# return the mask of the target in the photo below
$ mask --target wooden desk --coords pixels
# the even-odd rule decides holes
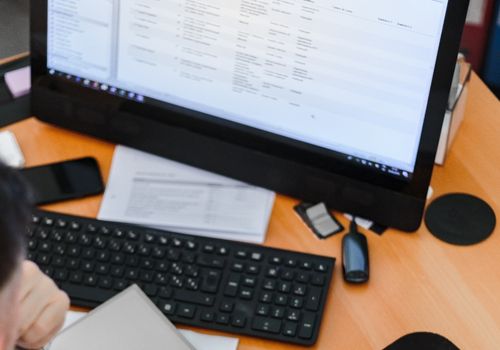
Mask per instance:
[[[13,56],[4,58],[0,58],[0,66],[4,64],[10,63],[17,60],[27,57],[30,54],[27,52]]]
[[[421,331],[435,332],[447,337],[462,349],[483,350],[500,348],[500,227],[488,241],[473,247],[456,247],[437,241],[423,226],[415,233],[409,234],[391,230],[381,237],[368,232],[372,266],[372,278],[367,286],[349,286],[343,283],[340,264],[337,265],[318,343],[312,349],[381,349],[406,333]],[[474,74],[470,84],[470,94],[465,120],[444,167],[436,167],[432,183],[436,195],[452,192],[464,192],[476,194],[491,204],[498,216],[500,212],[500,103]],[[110,144],[46,125],[32,119],[8,127],[17,135],[29,165],[33,165],[90,155],[98,159],[105,178],[108,174],[114,146]],[[278,196],[271,221],[266,245],[340,258],[341,234],[320,243],[308,230],[291,209],[298,201],[284,196]],[[101,198],[95,197],[46,207],[52,210],[93,217],[97,214]],[[241,337],[240,350],[275,349],[302,349],[298,347],[247,337]]]

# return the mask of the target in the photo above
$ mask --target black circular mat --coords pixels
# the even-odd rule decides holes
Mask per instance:
[[[428,206],[425,217],[425,223],[430,232],[439,239],[448,243],[458,245],[472,245],[484,241],[492,234],[496,224],[496,219],[495,214],[492,209],[487,203],[480,199],[471,195],[458,193],[444,195],[435,200]]]
[[[386,350],[460,350],[452,342],[440,335],[431,333],[424,332],[420,332],[407,335],[401,338],[389,346],[383,349]]]

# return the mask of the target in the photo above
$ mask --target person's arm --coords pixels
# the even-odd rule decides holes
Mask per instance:
[[[23,263],[22,270],[23,275],[21,285],[21,304],[20,315],[21,319],[17,345],[26,349],[39,349],[46,345],[53,338],[63,325],[66,313],[69,307],[69,299],[67,295],[56,286],[54,282],[40,271],[40,269],[33,263],[27,261]]]

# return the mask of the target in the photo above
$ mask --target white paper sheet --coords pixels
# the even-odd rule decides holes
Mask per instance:
[[[183,330],[179,330],[184,337],[198,350],[237,350],[239,342],[239,338],[234,338],[228,337],[207,335],[187,330]],[[80,312],[68,311],[65,322],[63,328],[64,329],[71,325],[86,315],[84,312]]]
[[[103,220],[108,220],[138,224],[190,234],[242,241],[263,243],[275,197],[273,192],[163,158],[119,145],[115,151],[109,179],[98,217]]]

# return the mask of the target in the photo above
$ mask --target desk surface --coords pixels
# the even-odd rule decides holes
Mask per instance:
[[[457,247],[442,243],[429,234],[423,224],[416,233],[409,234],[391,230],[382,236],[368,233],[372,266],[371,280],[367,286],[348,286],[342,280],[341,266],[337,264],[318,343],[311,349],[381,349],[406,333],[421,331],[435,332],[447,337],[462,349],[499,349],[500,338],[500,224],[489,240],[473,247]],[[435,196],[451,192],[465,192],[475,194],[489,202],[500,218],[500,177],[498,170],[500,163],[500,104],[474,73],[471,82],[466,117],[444,167],[436,167],[432,182]],[[30,119],[9,127],[17,136],[29,166],[39,164],[90,155],[98,158],[104,177],[108,177],[114,146],[91,138],[66,131]],[[298,201],[278,195],[270,224],[266,245],[340,258],[341,234],[322,242],[317,240],[294,213],[292,208]],[[49,206],[47,209],[91,217],[96,217],[101,196]],[[301,349],[293,346],[241,336],[240,350],[275,349]]]

